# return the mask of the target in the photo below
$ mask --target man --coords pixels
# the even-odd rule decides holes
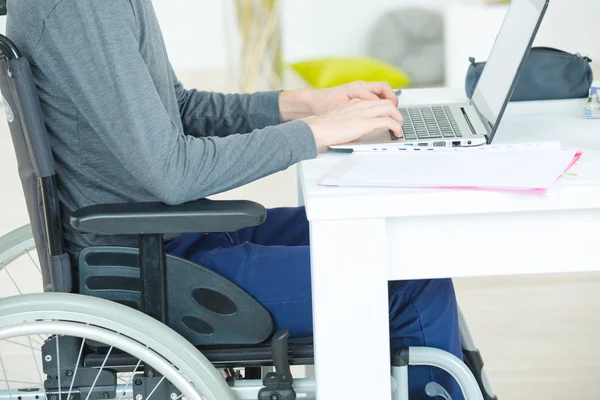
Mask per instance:
[[[8,0],[8,34],[31,62],[56,162],[67,249],[73,258],[87,245],[115,243],[136,246],[133,238],[82,236],[72,230],[67,221],[72,210],[98,203],[153,201],[176,204],[195,200],[239,186],[284,169],[300,161],[317,157],[317,147],[351,141],[378,128],[387,128],[400,137],[402,120],[394,93],[387,84],[358,82],[326,90],[303,90],[235,95],[226,95],[184,89],[173,73],[151,0]],[[269,209],[266,223],[259,227],[226,234],[189,234],[167,239],[166,250],[212,269],[239,285],[264,305],[272,314],[277,328],[289,328],[294,336],[312,335],[312,316],[308,225],[303,208]],[[460,346],[454,290],[450,280],[391,282],[389,286],[391,343],[393,349],[405,346],[430,346],[450,351],[460,357]],[[426,398],[423,387],[432,380],[445,386],[457,400],[462,397],[453,381],[442,371],[422,367],[410,372],[412,399]]]

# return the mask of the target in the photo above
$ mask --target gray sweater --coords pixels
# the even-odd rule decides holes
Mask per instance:
[[[278,92],[228,95],[184,89],[172,69],[151,0],[8,0],[7,34],[30,61],[38,88],[56,165],[67,249],[73,255],[89,244],[107,244],[136,245],[136,238],[100,237],[79,234],[72,230],[67,222],[72,211],[85,206],[103,203],[161,201],[170,204],[184,203],[231,189],[284,169],[302,160],[316,157],[316,145],[310,128],[302,120],[281,124]]]

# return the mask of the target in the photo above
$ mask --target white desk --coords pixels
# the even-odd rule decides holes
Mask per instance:
[[[597,230],[600,225],[600,120],[585,120],[581,117],[584,100],[567,101],[511,104],[494,143],[508,143],[560,140],[564,145],[584,150],[581,165],[588,166],[582,176],[563,179],[545,196],[458,191],[362,188],[329,188],[317,186],[317,180],[346,155],[322,151],[317,159],[301,163],[298,169],[300,186],[310,223],[316,369],[319,400],[356,399],[389,399],[390,383],[387,280],[394,280],[516,274],[533,274],[600,270],[596,250],[598,243],[597,235],[582,233]],[[401,105],[439,101],[462,101],[464,94],[459,89],[406,90],[401,97]],[[352,366],[360,366],[360,376],[350,376],[347,369]]]

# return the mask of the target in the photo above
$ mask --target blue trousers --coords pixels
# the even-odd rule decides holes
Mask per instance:
[[[309,243],[309,230],[304,208],[279,208],[268,211],[266,222],[260,226],[223,234],[185,234],[166,244],[166,252],[200,264],[224,276],[242,288],[262,304],[272,315],[277,329],[288,329],[294,337],[312,336],[313,329]],[[462,359],[455,292],[450,279],[439,280],[395,281],[389,283],[389,307],[391,346],[392,350],[407,346],[426,346],[447,350]],[[464,398],[453,379],[444,371],[431,367],[409,367],[410,400],[430,399],[423,390],[429,382],[434,381],[446,388],[454,400]],[[340,281],[343,285],[343,271],[340,275]]]

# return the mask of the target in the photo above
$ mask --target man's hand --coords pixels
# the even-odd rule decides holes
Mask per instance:
[[[358,81],[355,82],[326,89],[303,89],[299,90],[283,91],[280,96],[280,110],[282,122],[304,118],[310,116],[317,116],[322,115],[330,111],[355,99],[371,101],[374,100],[390,100],[396,107],[398,104],[398,99],[391,87],[387,82],[366,82]]]
[[[387,82],[366,82],[359,81],[347,84],[328,89],[315,90],[311,93],[312,97],[311,101],[313,114],[318,116],[328,112],[355,99],[370,101],[377,100],[390,100],[394,106],[398,107],[398,99],[395,93],[391,87]]]
[[[361,100],[357,98],[353,98],[322,115],[303,119],[311,129],[318,147],[347,143],[355,140],[378,129],[388,129],[398,137],[402,137],[402,127],[403,119],[397,107],[397,103],[390,100]]]

